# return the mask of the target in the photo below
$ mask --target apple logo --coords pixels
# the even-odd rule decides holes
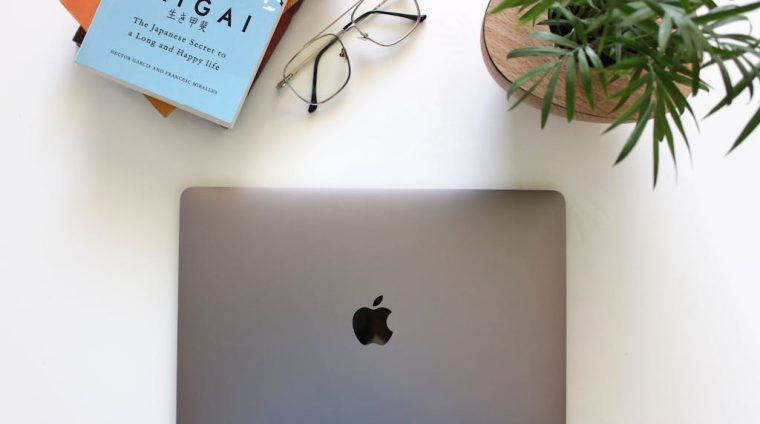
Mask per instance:
[[[373,343],[380,345],[385,345],[390,339],[393,333],[387,326],[387,320],[392,311],[384,307],[375,309],[364,307],[355,312],[353,319],[353,329],[356,336],[362,345],[366,345]],[[382,295],[375,299],[372,306],[376,307],[383,301]]]

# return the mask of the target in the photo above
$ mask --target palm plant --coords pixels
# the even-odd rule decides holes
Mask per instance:
[[[605,133],[628,121],[636,122],[615,163],[624,160],[642,138],[647,125],[651,120],[655,186],[658,178],[661,144],[665,142],[675,165],[676,161],[675,130],[691,152],[682,117],[688,115],[697,120],[686,96],[712,89],[702,78],[704,69],[715,66],[719,71],[725,93],[707,116],[729,105],[744,91],[753,96],[755,83],[760,79],[760,47],[758,39],[749,34],[735,31],[737,23],[750,24],[746,14],[760,7],[760,1],[742,5],[718,5],[710,0],[504,0],[491,12],[496,13],[512,8],[518,9],[520,24],[534,23],[545,30],[531,33],[530,38],[543,41],[545,45],[517,48],[508,53],[508,59],[539,56],[549,59],[546,63],[529,70],[513,82],[508,92],[509,96],[519,95],[511,108],[517,107],[543,83],[546,87],[541,110],[541,128],[545,126],[553,101],[560,74],[564,73],[566,85],[565,105],[567,121],[573,121],[576,99],[584,95],[592,108],[601,93],[594,93],[592,79],[598,79],[604,99],[615,102],[616,117]],[[760,107],[734,141],[731,151],[741,145],[760,123]],[[612,83],[622,79],[627,83],[608,89]]]

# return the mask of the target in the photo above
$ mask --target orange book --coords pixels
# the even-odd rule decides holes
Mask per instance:
[[[60,0],[63,5],[75,19],[84,30],[87,31],[91,23],[100,2],[100,0]],[[267,49],[258,73],[262,70],[291,21],[293,16],[302,2],[302,0],[288,0],[285,11]],[[176,109],[174,106],[149,96],[145,96],[163,117],[167,117]]]
[[[97,8],[101,0],[61,0],[61,3],[84,29],[88,30]]]

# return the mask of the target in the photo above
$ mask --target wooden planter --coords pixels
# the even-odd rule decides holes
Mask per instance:
[[[536,31],[548,31],[547,26],[535,26],[531,24],[518,25],[518,9],[509,9],[496,14],[489,13],[502,0],[490,0],[483,23],[481,41],[482,53],[488,70],[499,85],[506,90],[512,82],[528,71],[554,59],[550,57],[528,57],[507,60],[507,53],[516,48],[532,46],[552,46],[551,43],[527,39],[529,34]],[[581,86],[580,78],[577,79],[575,110],[574,120],[608,123],[614,120],[625,108],[612,112],[616,102],[606,100],[599,82],[595,77],[593,81],[593,91],[595,95],[595,107],[592,111]],[[551,114],[566,116],[566,87],[565,72],[560,75],[555,91]],[[535,107],[541,107],[548,82],[547,77],[524,102]],[[629,81],[622,79],[608,86],[609,92],[615,92],[626,86]],[[628,102],[636,101],[635,93]],[[517,92],[514,97],[520,97]]]

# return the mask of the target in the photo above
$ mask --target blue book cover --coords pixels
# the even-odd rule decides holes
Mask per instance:
[[[127,86],[167,102],[229,128],[233,127],[284,8],[281,0],[102,0],[75,62]]]

